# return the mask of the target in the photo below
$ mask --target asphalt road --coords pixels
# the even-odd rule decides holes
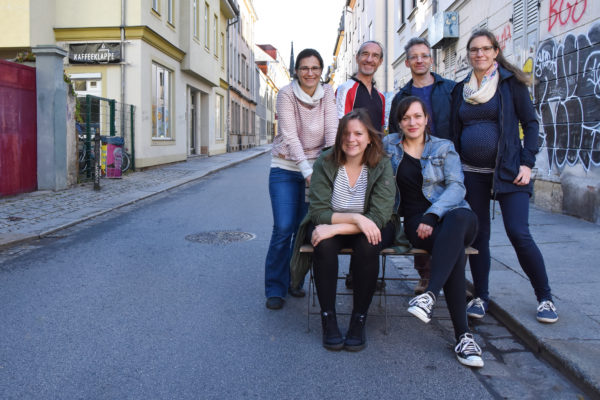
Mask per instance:
[[[368,347],[360,353],[330,352],[322,348],[319,316],[311,315],[311,331],[306,333],[306,299],[288,298],[284,310],[272,311],[264,307],[264,261],[271,232],[272,222],[267,182],[269,157],[263,156],[69,230],[30,246],[10,257],[0,258],[0,399],[234,399],[255,398],[296,399],[500,398],[501,386],[489,382],[490,377],[460,365],[452,354],[453,339],[446,322],[425,325],[414,318],[402,316],[405,306],[399,302],[398,317],[392,317],[388,336],[383,334],[383,317],[372,315],[367,322]],[[216,244],[189,241],[186,236],[213,231],[239,231],[256,235],[253,240]],[[344,331],[348,317],[342,315],[340,325]],[[349,304],[345,297],[340,299],[340,309]],[[543,363],[534,357],[528,363]]]

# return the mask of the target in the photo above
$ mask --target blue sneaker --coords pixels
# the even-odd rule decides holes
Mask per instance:
[[[467,305],[467,310],[466,310],[468,317],[480,319],[484,317],[487,311],[488,307],[488,301],[482,299],[478,297],[471,300]]]
[[[555,306],[551,300],[546,300],[539,303],[537,310],[537,320],[544,323],[555,323],[558,319],[558,317]]]

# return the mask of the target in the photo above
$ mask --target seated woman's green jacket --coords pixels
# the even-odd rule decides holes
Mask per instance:
[[[332,215],[331,200],[334,183],[339,167],[331,157],[332,149],[330,148],[323,152],[313,165],[313,173],[311,179],[309,199],[310,203],[308,213],[301,223],[295,238],[294,248],[290,265],[291,273],[291,287],[297,287],[304,278],[310,267],[308,255],[299,253],[299,249],[302,245],[309,242],[306,237],[308,225],[312,221],[314,225],[331,224]],[[400,220],[393,210],[396,189],[396,185],[390,160],[383,156],[379,163],[374,167],[368,169],[368,181],[365,199],[365,216],[371,220],[381,229],[391,220],[395,223],[396,231],[394,246],[398,252],[403,252],[409,250],[411,246],[407,239],[401,226]]]

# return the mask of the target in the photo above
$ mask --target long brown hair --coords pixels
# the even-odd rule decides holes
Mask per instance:
[[[362,158],[361,163],[366,165],[370,168],[375,167],[380,161],[384,153],[381,138],[381,133],[374,128],[368,113],[365,109],[358,108],[345,115],[339,122],[336,138],[331,158],[339,166],[346,164],[346,156],[342,149],[342,143],[347,133],[347,126],[350,120],[359,120],[365,127],[368,133],[370,142],[365,151]]]
[[[516,79],[527,86],[531,85],[532,81],[531,77],[520,69],[514,65],[509,62],[503,55],[503,53],[495,36],[492,32],[486,29],[479,29],[472,33],[468,41],[466,46],[467,56],[470,48],[470,44],[472,40],[478,37],[485,37],[489,39],[491,43],[495,50],[498,50],[498,54],[496,60],[501,66],[510,71],[515,75]]]

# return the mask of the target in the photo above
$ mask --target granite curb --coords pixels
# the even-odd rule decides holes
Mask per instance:
[[[553,344],[551,339],[546,338],[536,333],[520,320],[521,315],[519,313],[509,312],[508,307],[502,303],[502,299],[490,299],[488,312],[492,315],[525,343],[530,349],[564,374],[575,383],[582,388],[591,399],[600,399],[600,384],[593,368],[589,368],[581,367],[587,363],[573,356],[571,352],[562,352],[558,345]],[[471,281],[467,279],[467,287],[469,291],[473,292],[473,286]],[[536,317],[532,313],[526,317],[533,319]],[[566,310],[561,307],[559,311]]]

